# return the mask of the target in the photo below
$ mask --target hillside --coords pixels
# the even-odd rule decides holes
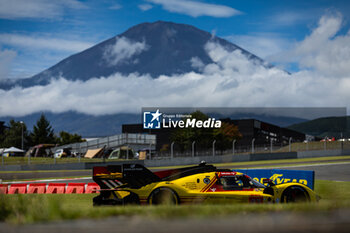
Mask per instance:
[[[313,120],[295,124],[288,126],[289,129],[291,129],[311,135],[321,137],[323,138],[327,136],[330,137],[340,138],[342,133],[343,137],[349,138],[350,136],[350,128],[349,130],[350,122],[350,116],[345,116],[343,117],[330,117],[320,118]]]

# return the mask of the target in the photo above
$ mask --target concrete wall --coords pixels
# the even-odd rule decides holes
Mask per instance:
[[[103,163],[104,162],[96,162],[78,163],[56,164],[42,164],[20,165],[10,165],[0,166],[0,171],[26,171],[47,170],[80,170],[91,169],[95,166],[119,165],[121,164],[130,163],[136,163],[144,165],[144,161],[142,160],[131,160],[127,161],[115,161]]]
[[[303,151],[297,152],[297,158],[307,158],[320,157],[335,156],[339,156],[343,154],[341,149],[338,149],[334,150],[321,150],[307,151]]]
[[[250,161],[250,156],[251,155],[248,154],[244,155],[234,155],[214,156],[210,156],[188,157],[183,157],[170,159],[154,160],[146,160],[145,162],[145,166],[153,167],[164,166],[168,166],[187,165],[198,164],[202,161],[204,161],[208,163],[220,163],[239,162]]]

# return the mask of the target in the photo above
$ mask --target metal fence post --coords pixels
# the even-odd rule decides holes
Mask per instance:
[[[81,143],[79,143],[79,148],[78,157],[78,161],[80,164],[81,154]]]
[[[192,144],[192,157],[194,157],[194,151],[195,141],[193,141]]]
[[[150,142],[149,153],[150,153],[149,157],[150,161],[152,158],[151,154],[151,150],[152,142]]]
[[[254,155],[254,146],[255,138],[253,138],[252,141],[252,152]]]
[[[174,140],[171,144],[171,159],[173,159],[173,152]]]
[[[232,143],[232,152],[234,156],[235,153],[235,147],[236,139],[234,139]]]
[[[128,144],[126,144],[127,148],[127,154],[126,158],[128,161],[129,157],[129,148]]]
[[[212,144],[212,148],[213,146],[212,150],[213,148],[212,155],[215,156],[215,146],[216,140],[214,140]]]
[[[289,141],[289,152],[291,152],[291,142],[292,138],[290,136]]]
[[[270,153],[274,152],[273,151],[273,138],[270,138]]]

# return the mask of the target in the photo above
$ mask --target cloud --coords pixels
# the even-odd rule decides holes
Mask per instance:
[[[115,44],[111,46],[107,46],[104,53],[104,58],[109,64],[110,65],[116,65],[123,62],[130,62],[130,58],[131,58],[135,55],[139,54],[144,51],[148,49],[148,46],[145,41],[139,42],[134,42],[125,37],[116,37],[116,42]],[[139,62],[136,60],[131,61],[131,62],[135,63]]]
[[[111,6],[110,5],[109,9],[114,10],[118,10],[122,8],[122,5],[118,4],[115,4]]]
[[[297,62],[300,68],[305,69],[303,68],[311,69],[320,74],[326,75],[330,77],[349,77],[350,71],[350,30],[344,35],[339,34],[343,22],[341,14],[337,14],[325,15],[320,18],[317,28],[314,29],[311,34],[302,41],[296,44],[291,50],[282,52],[272,57],[273,60],[286,63],[291,62]]]
[[[224,38],[238,45],[248,51],[262,58],[269,60],[269,56],[274,55],[287,50],[292,46],[292,42],[285,38],[281,36],[276,34],[260,33],[254,33],[256,34],[244,35],[233,35],[227,36]]]
[[[233,8],[227,6],[215,4],[211,4],[194,1],[180,0],[146,0],[152,3],[161,5],[165,10],[176,13],[185,14],[194,17],[204,16],[219,17],[230,17],[236,15],[241,14],[241,12]]]
[[[21,116],[35,112],[50,111],[58,113],[71,110],[94,115],[121,113],[138,113],[143,106],[201,107],[293,107],[350,107],[350,73],[330,73],[318,68],[303,70],[290,75],[277,68],[267,68],[250,60],[238,50],[230,52],[220,45],[209,41],[205,46],[205,50],[214,62],[203,67],[203,73],[189,72],[184,74],[168,76],[162,75],[155,79],[148,75],[130,74],[126,76],[117,73],[108,77],[97,77],[84,81],[69,81],[63,78],[53,79],[48,86],[37,86],[26,88],[17,87],[7,91],[0,90],[0,116]],[[343,46],[348,47],[343,40],[350,35],[337,35],[335,29],[331,34],[330,29],[338,25],[338,18],[322,18],[318,27],[303,41],[298,44],[301,49],[304,44],[311,43],[312,37],[319,49],[310,48],[304,52],[306,57],[310,55],[317,57],[323,48]],[[333,62],[327,65],[329,69],[343,70],[343,63]],[[120,48],[129,47],[141,42],[132,43],[126,39],[119,38],[124,45]],[[333,57],[328,58],[343,61],[349,53],[336,53],[344,59]],[[121,50],[125,57],[132,56],[130,52],[125,52]],[[325,37],[319,43],[319,37]]]
[[[25,0],[0,0],[0,18],[7,19],[19,19],[28,18],[51,19],[58,18],[63,15],[66,8],[75,9],[85,9],[88,7],[84,3],[74,0],[62,0],[58,1],[44,0],[37,0],[33,1]]]
[[[79,52],[93,46],[93,43],[86,42],[82,41],[70,40],[53,38],[33,36],[29,36],[18,34],[14,34],[2,33],[0,36],[0,44],[3,44],[13,46],[22,47],[28,49],[44,49],[62,51]]]
[[[143,11],[147,11],[153,8],[153,5],[149,4],[141,4],[137,6],[140,8],[138,9],[141,9]]]
[[[8,78],[11,68],[13,61],[17,55],[17,54],[15,51],[6,49],[2,51],[0,47],[0,80]]]
[[[309,12],[311,11],[306,12],[301,10],[296,11],[290,11],[280,12],[268,18],[268,24],[272,24],[272,25],[281,27],[292,26],[298,24],[304,23],[306,20],[313,19],[311,18],[315,15]]]
[[[202,70],[204,67],[205,66],[201,59],[198,57],[192,57],[190,61],[191,63],[191,67],[195,68],[201,71],[202,71]]]

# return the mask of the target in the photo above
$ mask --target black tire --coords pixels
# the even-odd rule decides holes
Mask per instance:
[[[297,186],[291,186],[284,190],[281,197],[281,203],[292,203],[305,202],[309,202],[310,200],[309,196],[307,192],[303,187]]]
[[[169,188],[163,187],[162,187],[154,190],[150,195],[148,199],[148,203],[152,205],[177,205],[181,202],[179,202],[179,198],[176,192]]]

